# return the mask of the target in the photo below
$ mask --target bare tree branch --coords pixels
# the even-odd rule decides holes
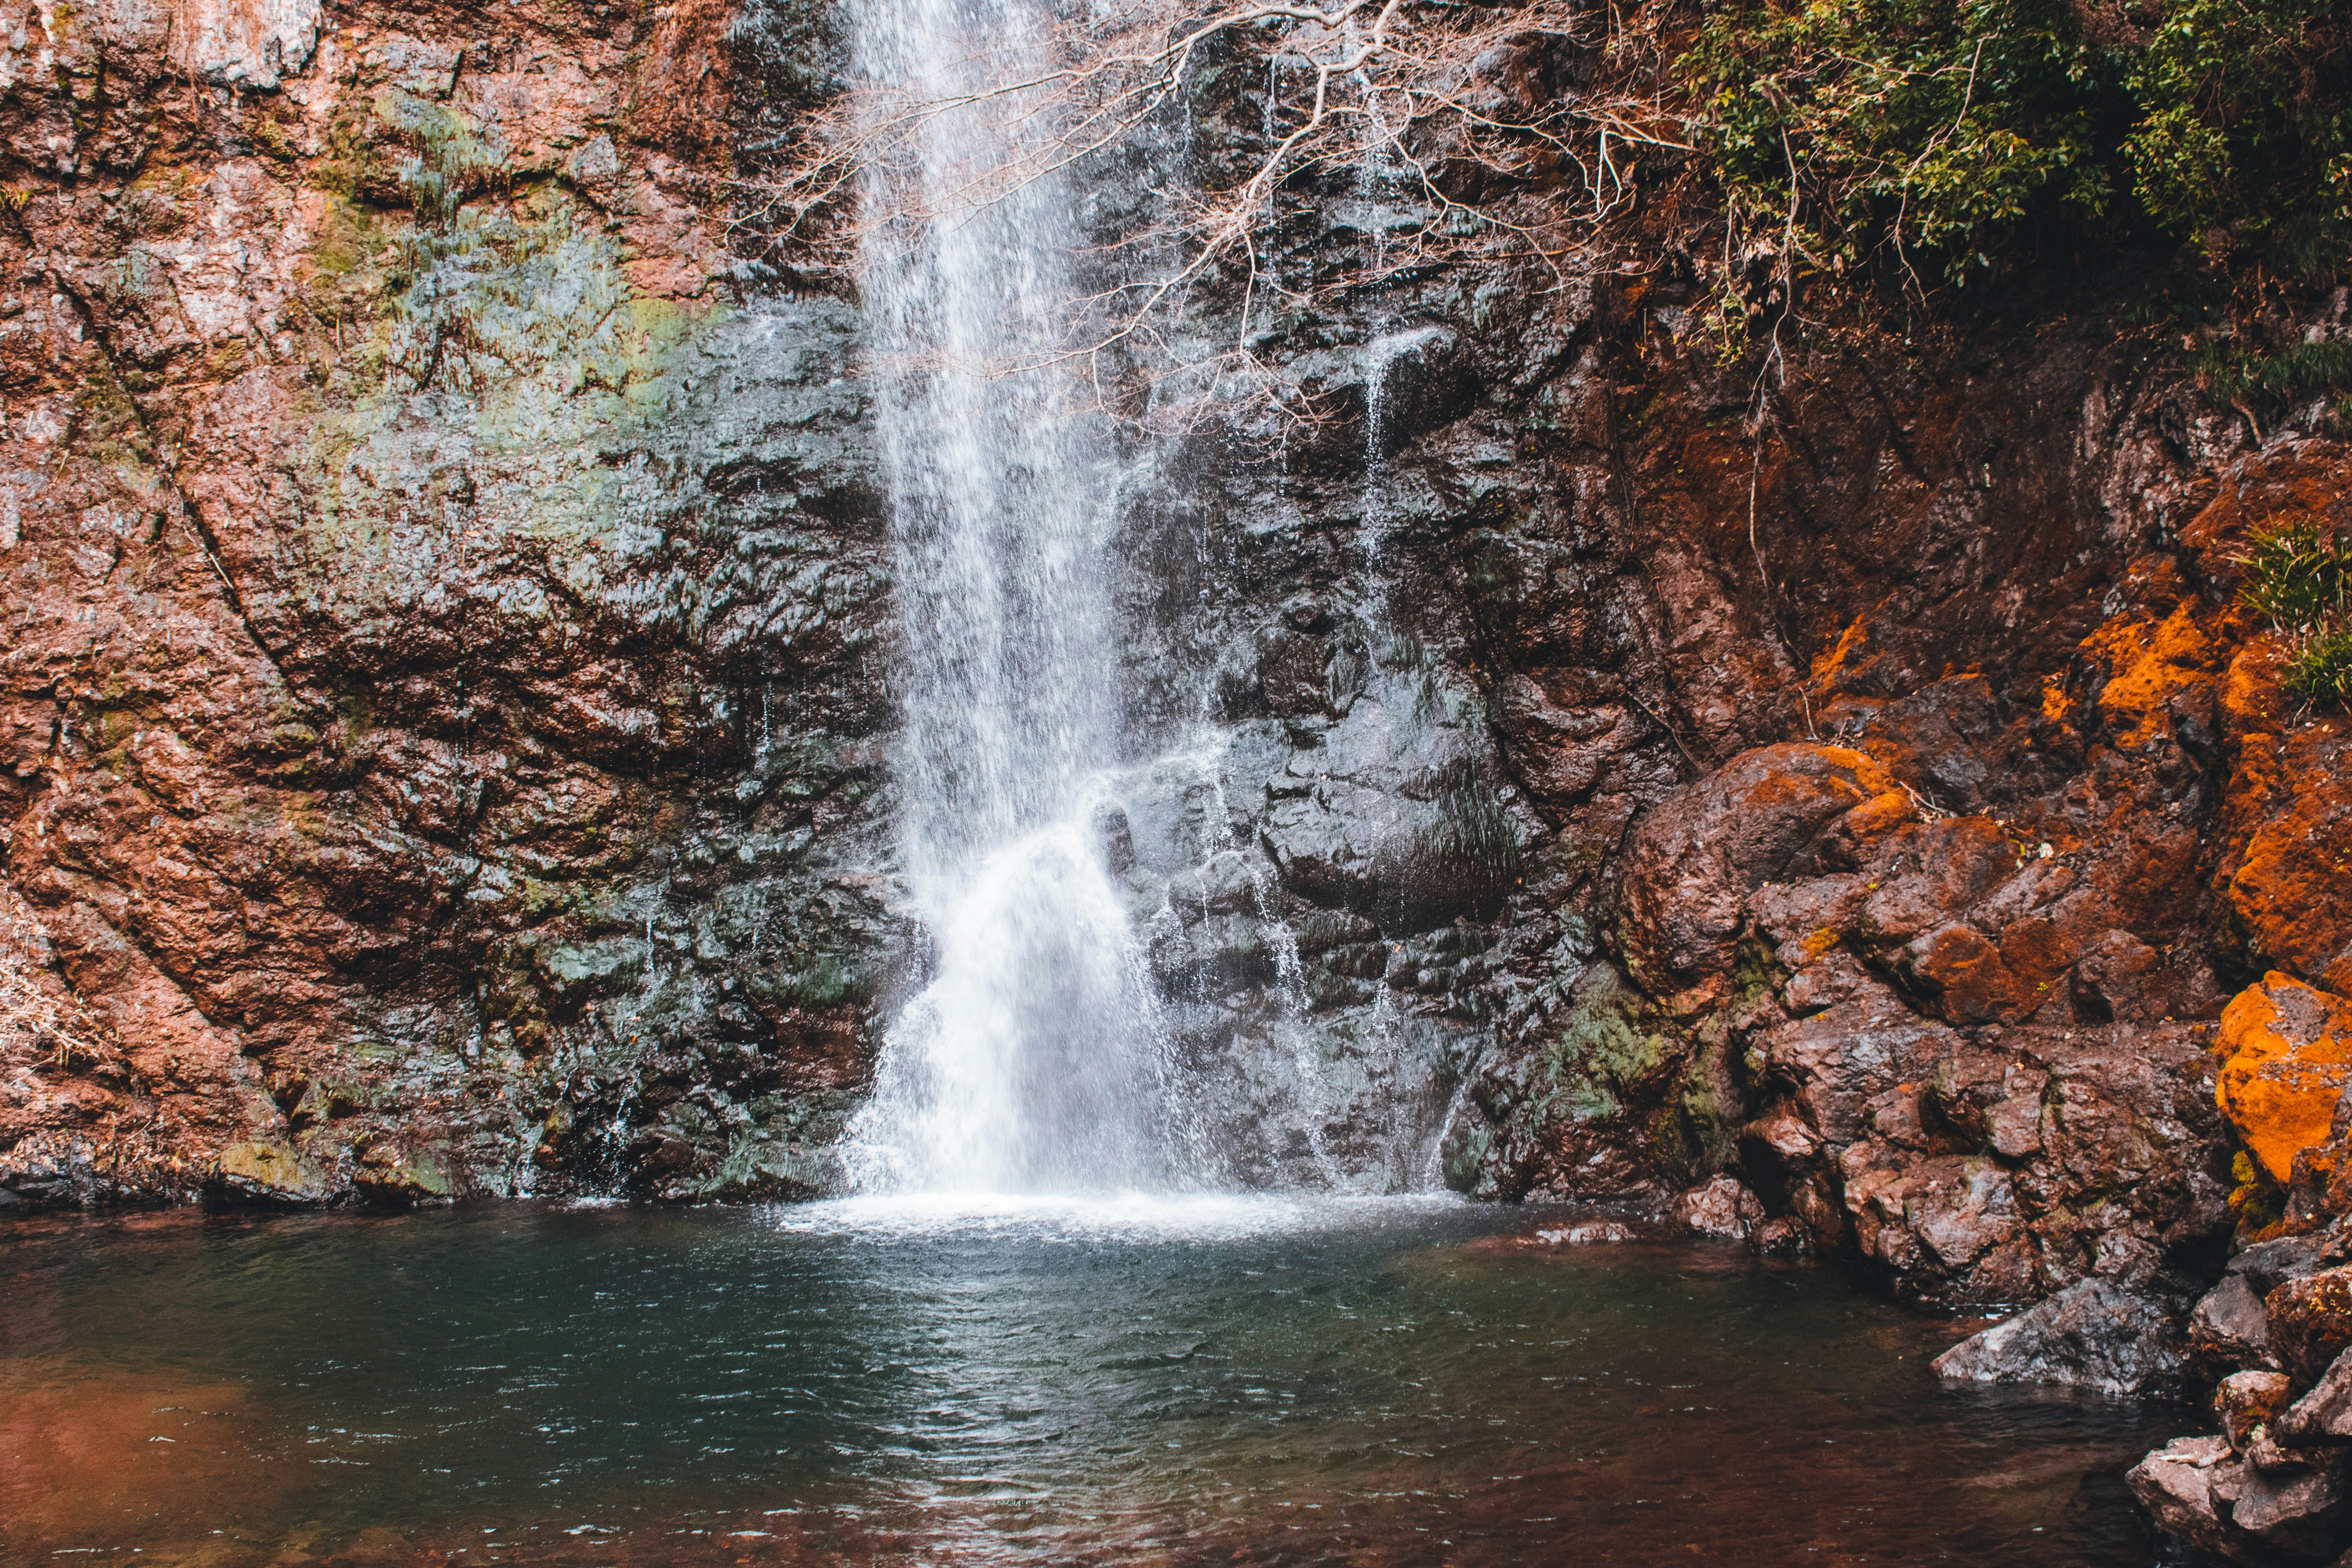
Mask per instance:
[[[1686,116],[1666,95],[1575,86],[1571,67],[1658,44],[1601,9],[1554,0],[1471,5],[1443,0],[1333,0],[1328,6],[1273,0],[1207,7],[1177,0],[1134,0],[1114,7],[1071,7],[1040,55],[1034,38],[962,61],[944,82],[856,83],[750,161],[737,184],[736,240],[806,278],[847,279],[859,254],[920,243],[926,233],[1085,163],[1127,157],[1150,167],[1149,216],[1102,240],[1089,258],[1097,290],[1069,313],[1073,329],[1054,360],[1082,362],[1099,385],[1107,353],[1156,359],[1186,374],[1274,390],[1279,381],[1249,350],[1250,332],[1270,301],[1296,305],[1434,268],[1470,250],[1561,268],[1637,197],[1642,154],[1690,153]],[[1351,186],[1404,217],[1381,232],[1378,262],[1329,276],[1287,274],[1275,256],[1286,211]],[[894,178],[937,147],[928,133],[940,116],[991,128],[992,144],[945,181]],[[1178,353],[1178,329],[1202,299],[1240,324],[1213,363]],[[1206,153],[1170,144],[1195,116],[1213,128]],[[1586,70],[1582,75],[1622,83],[1641,73]],[[859,200],[870,189],[891,192],[889,202]]]

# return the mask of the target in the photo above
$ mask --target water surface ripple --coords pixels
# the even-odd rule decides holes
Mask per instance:
[[[1841,1275],[1689,1241],[1563,1249],[1523,1245],[1538,1216],[1443,1199],[865,1199],[771,1212],[506,1206],[407,1215],[34,1220],[11,1226],[0,1328],[0,1553],[10,1562],[355,1563],[1477,1563],[1621,1562],[2144,1563],[2150,1551],[2119,1481],[2122,1468],[2183,1418],[2177,1409],[1939,1391],[1924,1363],[1958,1331],[1869,1298]]]

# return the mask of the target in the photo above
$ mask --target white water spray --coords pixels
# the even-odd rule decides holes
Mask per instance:
[[[1057,174],[1007,183],[1047,144],[1032,103],[985,95],[922,123],[908,156],[870,175],[863,198],[877,218],[863,263],[880,400],[877,418],[896,530],[902,736],[897,761],[904,858],[936,956],[930,983],[887,1031],[874,1098],[851,1130],[852,1174],[866,1191],[1087,1192],[1168,1181],[1165,1048],[1146,968],[1086,813],[1086,779],[1118,755],[1116,657],[1105,558],[1113,492],[1106,437],[1067,374],[1054,365],[1072,295],[1066,259],[1078,246],[1075,190]],[[855,10],[859,69],[870,79],[935,105],[982,86],[992,62],[1045,51],[1048,16],[1032,0],[863,0]],[[971,194],[1011,184],[1011,194],[977,203]]]

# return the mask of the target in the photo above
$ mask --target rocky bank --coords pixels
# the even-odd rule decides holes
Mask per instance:
[[[1687,331],[1705,291],[1664,212],[1569,285],[1491,257],[1387,284],[1349,310],[1276,318],[1253,347],[1317,395],[1318,419],[1259,407],[1129,443],[1119,518],[1134,754],[1098,819],[1233,1181],[1382,1188],[1443,1182],[1487,1198],[1646,1194],[1703,1230],[1856,1259],[1910,1299],[1986,1312],[2047,1299],[2136,1328],[2097,1353],[1978,1346],[1955,1375],[2053,1374],[2118,1389],[2222,1381],[2224,1432],[2143,1468],[2160,1518],[2241,1561],[2311,1560],[2337,1516],[2244,1500],[2340,1471],[2335,1327],[2277,1349],[2280,1322],[2333,1319],[2352,944],[2352,718],[2283,697],[2280,641],[2238,601],[2249,537],[2292,522],[2352,530],[2352,455],[2311,416],[2264,426],[2201,395],[2162,331],[2136,324],[2130,258],[1906,338],[1827,330],[1790,358],[1759,425],[1754,375]],[[853,299],[782,276],[730,229],[733,161],[824,89],[832,49],[823,13],[774,4],[439,5],[102,2],[25,7],[1,42],[0,843],[15,1026],[0,1079],[0,1203],[420,1201],[528,1192],[768,1200],[828,1192],[886,1021],[924,963],[892,858],[890,563]],[[1339,186],[1301,193],[1274,248],[1304,271],[1379,242],[1379,204]],[[2231,1253],[2252,1237],[2297,1237],[2294,1268]],[[1246,93],[1201,133],[1246,135]]]

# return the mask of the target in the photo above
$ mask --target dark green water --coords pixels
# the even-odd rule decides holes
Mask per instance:
[[[1556,1249],[1517,1243],[1543,1215],[1438,1202],[1228,1200],[950,1214],[891,1205],[755,1212],[504,1206],[411,1215],[25,1221],[0,1231],[0,1552],[14,1562],[756,1563],[776,1562],[2147,1563],[2151,1549],[2118,1478],[2152,1442],[2185,1428],[2179,1410],[1940,1391],[1925,1363],[1958,1332],[1870,1299],[1841,1275],[1693,1242]]]

